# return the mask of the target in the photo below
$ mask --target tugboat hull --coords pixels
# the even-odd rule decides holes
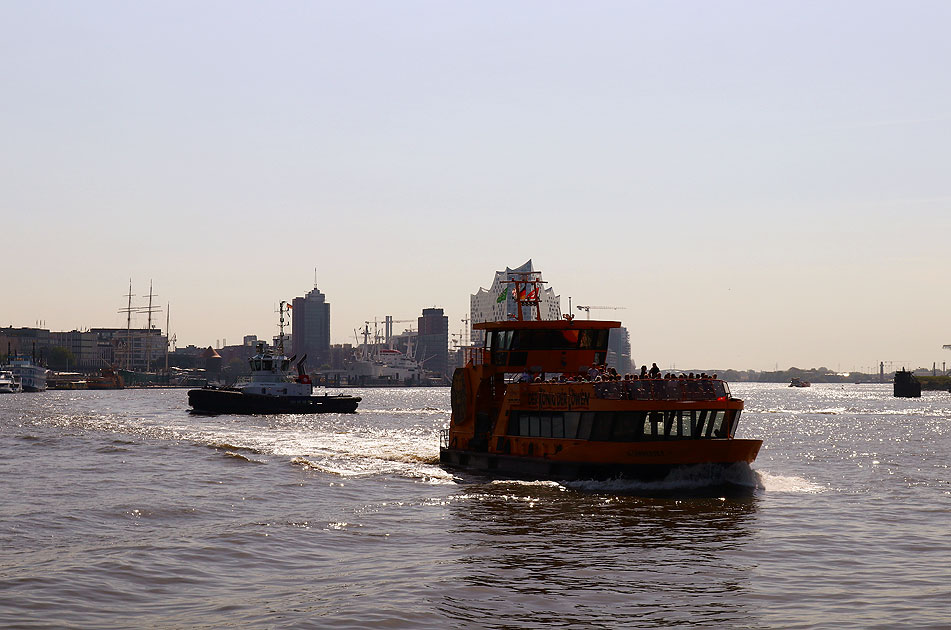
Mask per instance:
[[[354,413],[362,397],[343,395],[305,396],[273,396],[243,393],[237,389],[194,389],[188,392],[189,404],[196,413],[257,414],[275,414]]]

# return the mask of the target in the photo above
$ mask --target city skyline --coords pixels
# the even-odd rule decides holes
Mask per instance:
[[[919,368],[950,361],[945,255],[951,193],[943,168],[951,156],[951,87],[944,78],[951,6],[941,2],[717,3],[486,3],[459,5],[424,2],[266,6],[241,1],[222,6],[179,3],[3,4],[0,12],[9,32],[0,45],[0,70],[6,82],[0,192],[5,260],[16,268],[0,290],[0,326],[30,326],[43,319],[50,330],[121,326],[129,278],[140,297],[152,280],[158,305],[170,304],[170,330],[182,345],[276,335],[276,303],[306,294],[317,266],[320,288],[333,305],[331,343],[353,343],[353,329],[374,318],[414,319],[423,308],[444,308],[451,335],[460,333],[471,293],[487,287],[495,271],[532,259],[563,302],[624,308],[590,314],[628,327],[634,361],[691,367],[868,369],[885,360]]]

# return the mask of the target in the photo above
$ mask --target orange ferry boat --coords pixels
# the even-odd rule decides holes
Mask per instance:
[[[440,434],[440,460],[444,465],[521,478],[565,480],[624,477],[645,480],[661,480],[674,469],[694,465],[728,466],[740,462],[752,463],[763,441],[733,438],[744,402],[731,396],[727,383],[718,379],[647,379],[596,381],[564,381],[565,376],[573,378],[606,361],[609,329],[621,327],[618,321],[575,320],[570,314],[562,320],[541,320],[537,301],[518,299],[516,320],[478,323],[473,328],[486,331],[483,348],[472,348],[466,366],[455,370],[451,393],[452,414],[449,428]],[[532,277],[515,281],[515,297],[526,294],[521,289],[542,282]],[[523,320],[523,310],[534,310],[535,320]],[[529,374],[533,382],[524,382]]]

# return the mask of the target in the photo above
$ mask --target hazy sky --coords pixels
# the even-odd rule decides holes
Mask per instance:
[[[315,269],[332,306],[333,342],[353,341],[353,329],[374,317],[416,318],[423,307],[444,307],[456,334],[473,293],[499,270],[532,259],[564,302],[625,307],[595,314],[629,326],[635,361],[689,368],[819,367],[865,370],[882,359],[916,367],[951,360],[949,268],[951,131],[951,2],[635,2],[56,2],[0,0],[0,237],[5,255],[0,294],[0,325],[33,326],[38,319],[54,330],[124,325],[124,292],[147,293],[150,279],[161,303],[171,303],[171,328],[182,346],[276,333],[275,305],[311,289]]]

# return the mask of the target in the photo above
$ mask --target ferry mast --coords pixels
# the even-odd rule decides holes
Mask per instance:
[[[525,272],[511,272],[508,280],[502,281],[503,284],[513,285],[512,296],[517,306],[515,317],[517,321],[533,321],[531,314],[534,310],[534,322],[542,320],[540,309],[540,293],[546,281],[541,280],[541,271],[529,271]],[[528,307],[530,316],[528,320],[524,318],[524,306]]]

